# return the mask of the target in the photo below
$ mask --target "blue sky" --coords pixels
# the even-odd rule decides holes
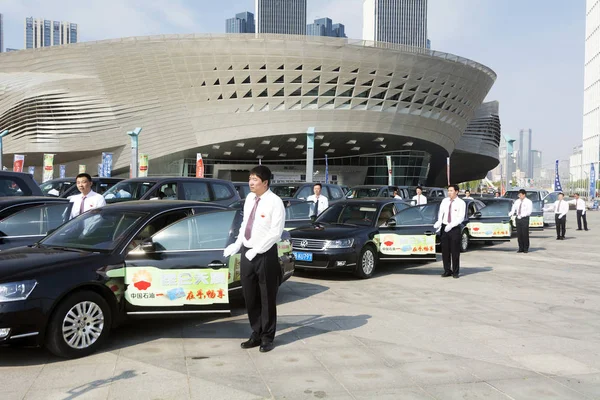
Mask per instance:
[[[585,0],[429,0],[429,34],[434,49],[452,53],[483,63],[497,72],[498,79],[487,99],[500,101],[500,115],[504,134],[515,138],[520,128],[533,128],[533,148],[543,152],[543,165],[550,166],[556,158],[567,159],[573,147],[582,142],[583,77],[585,22]],[[253,11],[254,0],[84,0],[0,0],[0,12],[5,15],[5,47],[23,48],[23,27],[25,17],[30,16],[74,22],[80,24],[80,39],[86,41],[128,36],[168,33],[197,33],[225,32],[225,19],[240,11]],[[317,17],[329,17],[346,25],[346,32],[350,38],[362,38],[362,0],[308,0],[308,13],[309,21]]]

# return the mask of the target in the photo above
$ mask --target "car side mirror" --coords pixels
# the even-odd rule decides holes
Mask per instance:
[[[395,219],[394,218],[390,218],[387,222],[388,223],[386,223],[388,227],[395,227],[397,224]]]
[[[480,218],[482,217],[482,213],[480,212],[476,212],[475,214],[474,212],[474,217],[476,218]]]
[[[151,238],[142,242],[141,246],[140,246],[143,252],[149,253],[154,252],[156,248]]]
[[[310,218],[311,223],[314,223],[316,220],[317,216],[313,215],[311,215]]]

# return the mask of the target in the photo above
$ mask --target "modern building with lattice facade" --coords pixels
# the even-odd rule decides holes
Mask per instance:
[[[251,35],[179,35],[135,37],[0,54],[0,128],[11,131],[4,139],[5,161],[14,153],[26,155],[26,165],[41,166],[43,153],[55,153],[55,164],[67,164],[67,174],[77,173],[77,164],[96,165],[102,152],[114,152],[114,173],[127,175],[130,161],[130,141],[126,132],[141,126],[140,152],[150,155],[150,175],[177,175],[194,173],[196,153],[203,153],[208,176],[247,180],[247,171],[260,160],[274,169],[274,180],[299,180],[304,175],[308,127],[315,127],[315,180],[324,180],[326,154],[328,158],[330,181],[347,184],[387,183],[386,154],[393,157],[394,180],[398,184],[443,184],[447,157],[469,140],[482,142],[464,149],[485,156],[498,144],[497,136],[462,135],[496,79],[495,72],[480,64],[454,55],[413,47],[315,36]],[[494,164],[467,162],[465,177],[484,175]]]

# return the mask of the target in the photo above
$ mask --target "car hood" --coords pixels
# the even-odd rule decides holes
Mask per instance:
[[[101,253],[83,252],[49,248],[37,247],[19,247],[0,252],[0,282],[5,282],[22,280],[34,278],[40,274],[58,270],[64,268],[79,266],[100,267],[107,263],[109,255]]]
[[[292,238],[318,239],[325,240],[335,240],[353,237],[359,233],[369,231],[375,229],[371,227],[342,224],[331,225],[333,224],[314,224],[300,227],[290,231]]]

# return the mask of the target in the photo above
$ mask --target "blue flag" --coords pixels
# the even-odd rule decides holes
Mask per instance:
[[[59,165],[59,177],[61,178],[65,178],[66,176],[66,165]]]
[[[325,183],[329,183],[329,179],[328,162],[328,157],[329,156],[325,155],[325,164],[326,162],[325,171]]]
[[[590,182],[589,195],[590,199],[595,197],[596,189],[596,183],[595,170],[594,163],[591,163],[590,176]]]
[[[559,171],[559,160],[556,160],[555,172],[555,176],[554,189],[556,191],[562,192],[562,187],[560,182]]]

